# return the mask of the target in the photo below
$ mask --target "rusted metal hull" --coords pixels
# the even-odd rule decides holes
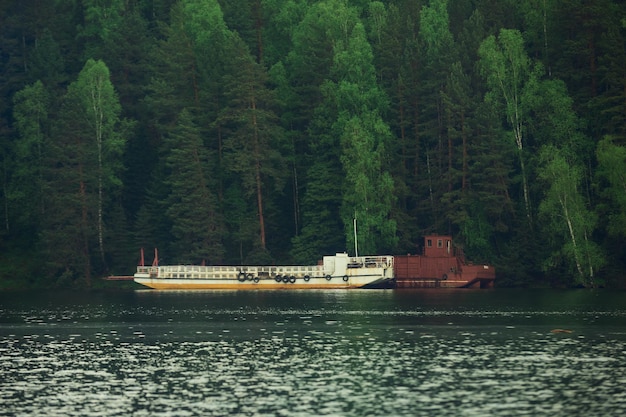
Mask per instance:
[[[482,289],[489,288],[493,288],[494,284],[495,278],[475,278],[470,280],[462,279],[443,280],[439,279],[417,278],[411,278],[407,279],[396,279],[396,288],[478,288]]]
[[[425,244],[424,253],[420,255],[406,255],[394,257],[394,268],[397,288],[493,288],[496,274],[495,267],[488,265],[476,265],[466,262],[461,250],[457,252],[452,245],[450,236],[433,235],[425,238]]]

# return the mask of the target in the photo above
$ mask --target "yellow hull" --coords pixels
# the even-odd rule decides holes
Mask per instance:
[[[322,265],[306,266],[206,266],[184,265],[158,266],[139,266],[134,277],[134,281],[149,288],[167,290],[177,289],[188,290],[192,289],[209,290],[213,289],[236,290],[311,289],[346,289],[376,286],[383,286],[393,278],[393,256],[348,257],[346,253],[333,256],[324,256]]]
[[[243,283],[238,282],[230,283],[194,282],[168,282],[168,280],[158,279],[135,279],[135,282],[154,289],[163,290],[207,290],[211,289],[222,290],[266,290],[289,289],[347,289],[360,288],[360,286],[352,285],[345,283],[302,283],[287,284],[281,283],[269,283],[265,284]]]
[[[250,281],[246,281],[242,282],[237,280],[225,279],[215,280],[217,279],[169,279],[142,277],[135,277],[134,281],[137,283],[153,289],[166,290],[191,290],[195,289],[202,290],[218,289],[229,290],[265,290],[288,289],[348,289],[361,288],[367,286],[374,286],[383,285],[390,280],[377,277],[349,277],[347,281],[340,277],[335,277],[329,281],[324,278],[313,278],[308,281],[300,279],[293,283],[276,282],[275,280],[267,279],[256,282]]]

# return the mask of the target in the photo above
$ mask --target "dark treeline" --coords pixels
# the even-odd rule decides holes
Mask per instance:
[[[150,263],[152,248],[158,247],[162,263],[253,264],[314,263],[323,255],[354,248],[353,219],[357,218],[359,254],[416,253],[424,233],[450,233],[469,259],[497,265],[500,285],[622,285],[626,255],[626,3],[616,0],[321,0],[0,0],[0,276],[4,285],[85,286],[104,274],[131,274],[144,247]]]

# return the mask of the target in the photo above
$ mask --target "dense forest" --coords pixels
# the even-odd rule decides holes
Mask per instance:
[[[498,286],[623,286],[626,281],[626,3],[616,0],[177,0],[0,0],[0,286],[88,286],[106,274],[132,274],[144,247],[148,263],[156,247],[162,263],[251,264],[316,263],[322,255],[354,249],[353,219],[357,220],[359,254],[417,254],[424,233],[450,234],[469,259],[498,267]]]

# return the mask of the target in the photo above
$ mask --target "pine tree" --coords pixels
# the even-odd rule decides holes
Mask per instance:
[[[599,185],[600,194],[607,202],[606,215],[607,229],[610,234],[622,238],[626,238],[626,147],[622,142],[611,136],[607,136],[598,143],[596,153],[598,163],[598,167],[596,173],[598,181],[603,181],[605,185]]]
[[[262,252],[267,251],[266,220],[266,209],[268,194],[272,189],[281,190],[286,177],[283,153],[283,135],[274,109],[276,105],[273,92],[267,87],[267,74],[261,66],[256,63],[241,40],[233,35],[232,42],[233,55],[228,67],[228,75],[224,76],[224,84],[226,103],[218,120],[224,131],[224,163],[228,170],[237,175],[242,190],[250,197],[254,197],[258,234],[257,249]]]
[[[32,85],[26,87],[14,96],[14,115],[20,138],[14,144],[15,166],[13,172],[10,198],[14,216],[19,218],[17,225],[31,231],[27,234],[32,236],[36,235],[37,226],[45,212],[44,199],[44,160],[49,140],[49,123],[48,116],[50,109],[50,99],[48,93],[40,80]]]
[[[169,151],[166,160],[168,175],[166,182],[170,188],[167,207],[167,213],[172,225],[172,235],[175,240],[172,245],[174,261],[182,263],[194,263],[207,262],[213,264],[218,264],[223,261],[224,251],[222,243],[223,229],[223,222],[217,209],[217,200],[212,191],[207,173],[208,158],[202,139],[189,111],[184,109],[180,115],[178,123],[166,141]]]
[[[44,164],[44,189],[46,213],[42,220],[41,242],[44,261],[50,285],[63,286],[91,285],[92,267],[92,249],[97,241],[96,233],[97,203],[97,179],[98,165],[94,144],[87,140],[89,128],[86,118],[76,116],[83,114],[84,110],[73,86],[63,98],[58,118],[53,123],[50,143]]]

